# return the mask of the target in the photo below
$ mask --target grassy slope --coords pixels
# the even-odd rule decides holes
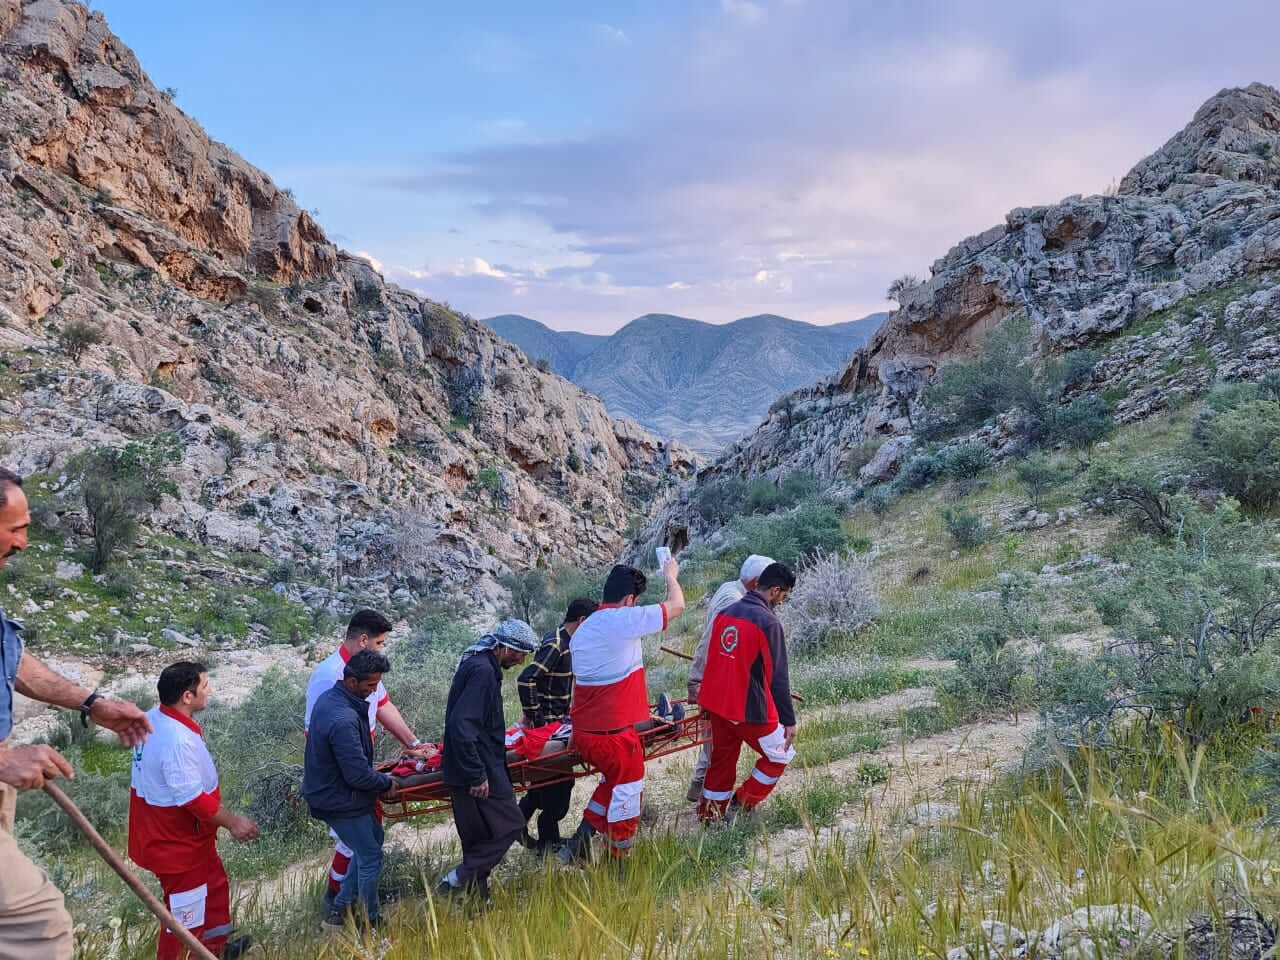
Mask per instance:
[[[1137,903],[1154,915],[1160,929],[1176,929],[1192,908],[1226,904],[1243,889],[1266,903],[1276,872],[1264,856],[1268,835],[1246,827],[1257,817],[1244,778],[1228,775],[1240,749],[1211,751],[1198,761],[1175,741],[1119,770],[1079,762],[1070,772],[1023,778],[993,770],[990,750],[967,747],[972,737],[1011,725],[1007,719],[958,717],[929,704],[879,711],[945,675],[948,637],[989,617],[1001,574],[1026,573],[1105,550],[1115,522],[1096,513],[1037,530],[999,534],[972,552],[955,554],[936,512],[942,504],[962,502],[992,520],[1025,502],[1009,469],[1002,466],[967,494],[939,485],[898,499],[883,518],[859,513],[849,532],[872,543],[885,612],[872,629],[793,660],[797,690],[808,698],[800,713],[799,756],[767,807],[752,822],[710,833],[696,829],[682,797],[692,759],[687,753],[650,765],[648,795],[658,815],[620,876],[605,866],[565,873],[541,868],[517,848],[500,868],[494,909],[484,913],[411,898],[392,916],[389,945],[361,947],[317,933],[314,890],[304,886],[270,902],[263,895],[241,900],[237,918],[271,944],[270,956],[501,957],[826,957],[934,955],[974,937],[983,918],[1039,930],[1082,904]],[[713,561],[685,570],[692,610],[647,651],[651,690],[682,691],[685,663],[658,651],[659,643],[691,651],[702,614],[696,602],[732,573],[731,564]],[[126,933],[101,928],[102,914],[82,916],[96,928],[85,956],[106,958],[116,937],[121,957],[148,955],[150,924],[93,868],[61,866],[68,890],[96,877],[101,888],[93,903],[119,913]],[[1085,598],[1088,574],[1069,582],[1045,581],[1035,586],[1035,627],[1038,639],[1095,636],[1100,622]],[[457,852],[446,819],[395,828],[390,836],[413,849],[395,867],[402,881],[428,885]],[[1168,456],[1185,434],[1189,413],[1182,411],[1121,430],[1110,441],[1113,453],[1126,459]],[[906,823],[912,803],[926,799],[940,807],[940,825]],[[1144,936],[1136,930],[1094,932],[1124,954]],[[1079,503],[1070,483],[1054,492],[1045,509]],[[580,782],[573,810],[579,810],[588,786]],[[431,670],[433,689],[448,671]]]

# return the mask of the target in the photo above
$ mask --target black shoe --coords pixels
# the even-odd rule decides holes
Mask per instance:
[[[222,960],[237,960],[248,953],[254,947],[254,941],[252,935],[242,934],[226,941],[219,955]]]
[[[445,877],[438,883],[434,889],[434,893],[438,898],[443,899],[459,896],[465,892],[465,887],[455,886]]]
[[[682,703],[676,703],[671,705],[671,711],[670,718],[673,723],[678,723],[684,720],[686,715],[686,705]]]
[[[323,927],[330,930],[339,930],[344,928],[350,915],[350,907],[346,906],[340,907],[336,905],[330,909],[322,923]]]
[[[573,836],[558,850],[557,855],[560,862],[569,865],[590,861],[591,839],[597,831],[584,820],[579,825]]]
[[[388,905],[396,903],[402,899],[403,893],[402,889],[398,886],[388,886],[384,887],[380,887],[377,892],[378,904]]]

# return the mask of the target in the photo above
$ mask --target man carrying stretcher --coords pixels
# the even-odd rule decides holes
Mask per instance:
[[[573,728],[572,744],[584,761],[599,769],[602,777],[589,802],[577,831],[557,854],[565,864],[589,858],[591,836],[605,834],[611,856],[624,858],[630,850],[639,820],[644,779],[644,751],[635,725],[651,716],[643,661],[642,637],[662,630],[685,609],[685,601],[678,579],[679,566],[673,558],[668,558],[662,569],[666,584],[666,601],[638,607],[635,602],[645,591],[647,579],[639,569],[625,565],[614,566],[605,582],[600,607],[583,621],[570,642],[574,686],[570,715]]]

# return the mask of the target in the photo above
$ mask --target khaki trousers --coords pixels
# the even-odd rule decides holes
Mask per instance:
[[[17,791],[7,784],[0,783],[0,960],[71,960],[74,945],[71,919],[65,908],[62,894],[36,865],[21,852],[13,835]]]

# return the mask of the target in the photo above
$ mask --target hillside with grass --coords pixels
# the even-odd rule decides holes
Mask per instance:
[[[424,893],[457,854],[452,826],[444,815],[391,827],[391,872],[404,893],[381,943],[327,939],[316,922],[326,842],[292,802],[290,773],[300,758],[303,672],[274,671],[239,707],[212,709],[205,722],[229,798],[270,825],[263,843],[223,848],[236,884],[238,920],[283,957],[861,957],[1262,957],[1273,943],[1278,891],[1271,816],[1280,809],[1280,762],[1269,737],[1280,702],[1277,459],[1258,455],[1280,432],[1280,383],[1224,385],[1198,401],[1107,432],[1086,447],[1049,454],[1041,472],[1019,460],[906,485],[876,510],[866,503],[827,522],[812,501],[743,519],[682,557],[691,609],[645,649],[651,691],[682,692],[687,664],[658,648],[693,649],[705,600],[753,549],[797,565],[801,583],[783,610],[799,707],[798,755],[761,811],[725,829],[703,830],[683,797],[693,760],[687,751],[649,764],[645,823],[634,854],[621,872],[602,864],[561,872],[516,848],[498,871],[493,908],[439,904]],[[86,957],[147,957],[154,927],[39,796],[25,796],[23,837],[55,872],[86,929]],[[414,624],[392,647],[391,693],[423,735],[440,731],[444,688],[470,631],[439,614]],[[118,823],[127,781],[123,752],[69,728],[59,736],[81,771],[72,788],[101,823]],[[515,597],[543,627],[602,573],[561,567],[526,582]],[[579,780],[573,810],[580,810],[591,784]]]

